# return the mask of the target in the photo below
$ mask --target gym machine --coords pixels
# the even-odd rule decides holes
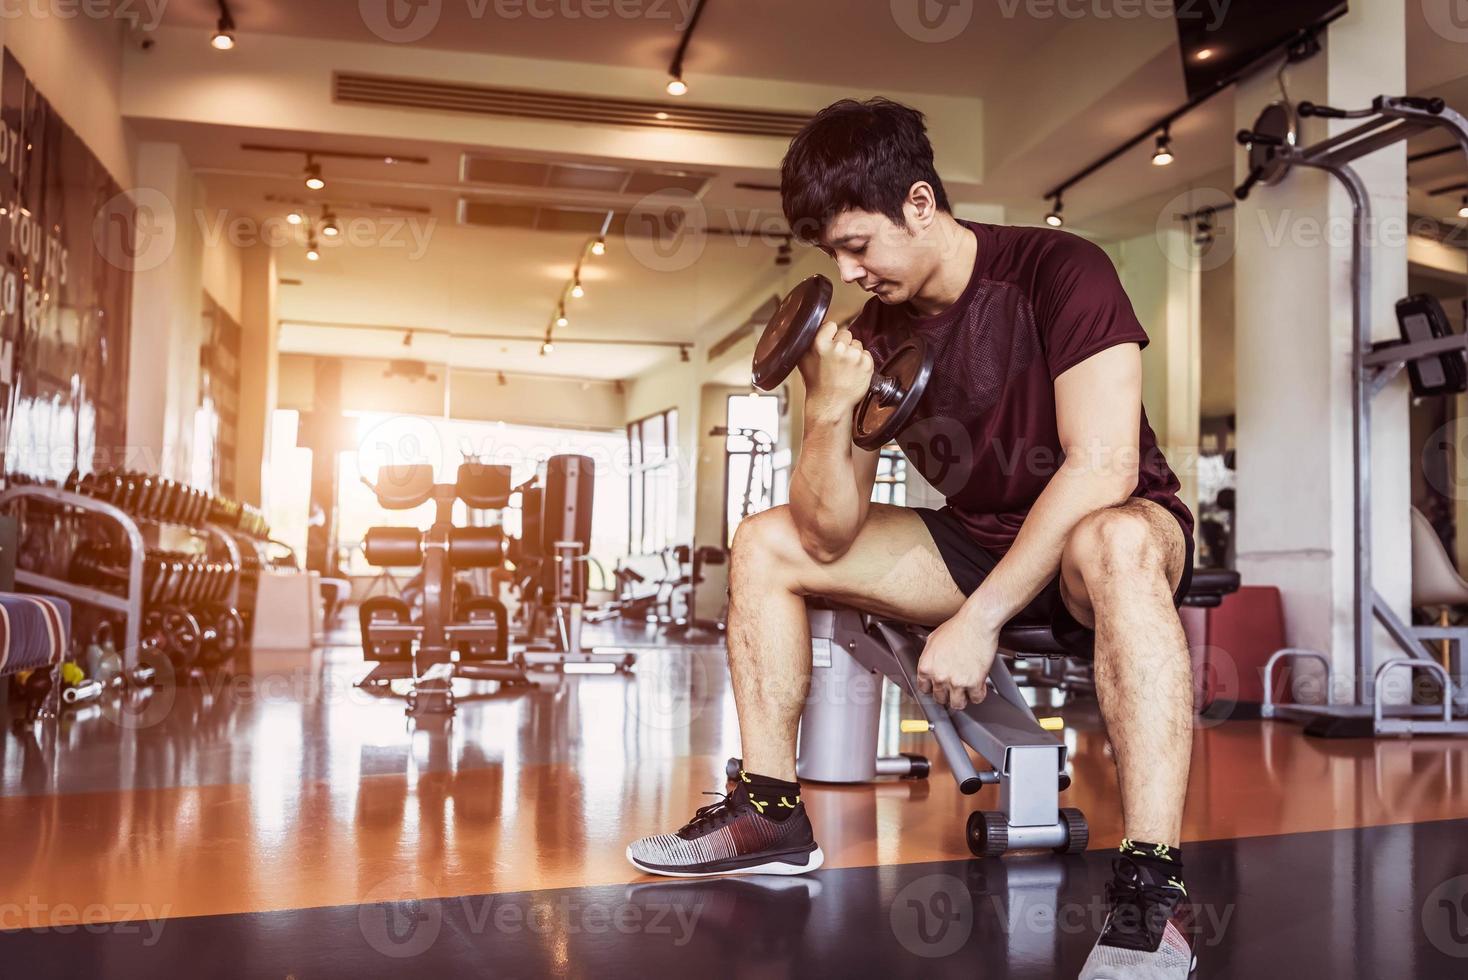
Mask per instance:
[[[587,595],[587,558],[590,547],[594,484],[594,461],[585,455],[565,454],[549,457],[543,473],[519,488],[522,501],[522,534],[511,548],[510,559],[521,570],[523,641],[526,645],[517,655],[528,667],[564,669],[569,666],[597,665],[615,670],[631,668],[636,656],[629,650],[617,648],[586,649],[582,641]]]
[[[506,555],[504,535],[500,527],[457,527],[452,520],[456,500],[474,509],[504,509],[511,495],[509,467],[467,461],[459,466],[454,483],[436,483],[430,464],[382,467],[375,484],[363,478],[384,508],[407,511],[433,500],[436,518],[427,530],[397,527],[371,527],[363,543],[368,562],[382,568],[422,566],[422,608],[415,621],[410,605],[400,596],[373,596],[360,603],[359,614],[364,657],[376,665],[356,686],[377,693],[393,693],[392,680],[411,680],[406,696],[408,716],[451,715],[455,712],[454,678],[538,685],[554,684],[556,679],[531,670],[513,654],[508,641],[509,615],[503,604],[489,596],[454,597],[456,570],[499,567]]]
[[[1439,306],[1429,297],[1411,297],[1396,306],[1403,341],[1373,344],[1368,319],[1371,307],[1370,227],[1372,206],[1366,186],[1350,162],[1425,132],[1444,131],[1468,157],[1468,121],[1438,98],[1380,96],[1367,109],[1347,110],[1303,102],[1294,107],[1278,101],[1264,108],[1251,129],[1238,132],[1237,141],[1247,149],[1250,173],[1234,194],[1243,201],[1257,184],[1276,185],[1296,166],[1321,170],[1337,179],[1351,199],[1353,214],[1352,262],[1353,466],[1356,486],[1353,540],[1355,550],[1353,630],[1356,674],[1352,700],[1342,704],[1283,704],[1274,702],[1274,674],[1284,661],[1312,660],[1324,665],[1327,700],[1335,690],[1331,658],[1319,651],[1286,647],[1274,653],[1266,663],[1261,716],[1301,722],[1307,734],[1340,737],[1429,734],[1468,736],[1468,679],[1461,652],[1468,627],[1411,626],[1400,619],[1373,586],[1372,571],[1371,496],[1371,410],[1373,398],[1406,367],[1416,387],[1425,374],[1450,378],[1461,373],[1468,335],[1453,335]],[[1388,717],[1383,702],[1386,682],[1394,672],[1430,674],[1442,688],[1442,705],[1402,705]],[[1365,120],[1358,125],[1309,146],[1297,146],[1296,117]],[[1374,620],[1379,621],[1406,657],[1378,661],[1373,642]],[[1434,660],[1423,640],[1448,640],[1452,650],[1449,670]]]

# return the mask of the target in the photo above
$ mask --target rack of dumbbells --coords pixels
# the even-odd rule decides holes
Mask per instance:
[[[242,619],[244,642],[253,635],[253,623],[258,585],[262,569],[272,565],[267,552],[271,544],[270,529],[261,511],[248,504],[217,498],[217,505],[210,510],[209,523],[230,538],[235,549],[237,572],[233,605]]]
[[[233,537],[215,522],[238,522],[244,508],[209,493],[166,478],[125,470],[72,476],[61,488],[42,484],[17,485],[0,492],[0,507],[16,512],[25,541],[29,525],[42,521],[46,555],[16,570],[16,583],[30,590],[59,595],[94,608],[102,617],[92,636],[75,638],[87,649],[89,679],[104,687],[138,686],[153,682],[164,663],[180,681],[206,666],[222,664],[242,647],[245,627],[236,606],[241,555]]]

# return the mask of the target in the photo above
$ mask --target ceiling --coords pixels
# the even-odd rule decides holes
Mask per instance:
[[[1060,16],[1015,16],[1015,3],[959,2],[939,17],[930,31],[917,18],[918,0],[833,3],[781,0],[707,0],[684,65],[695,91],[699,74],[731,76],[957,95],[987,92],[1024,67],[1030,51],[1071,22]],[[690,0],[423,0],[412,6],[399,0],[231,0],[230,7],[239,31],[371,43],[394,37],[419,46],[530,58],[645,68],[670,64],[694,3]],[[163,24],[212,29],[218,14],[214,0],[175,0],[167,5]],[[387,19],[388,6],[400,7],[397,21]]]
[[[587,190],[465,185],[460,176],[464,153],[486,153],[532,160],[657,167],[658,160],[489,147],[414,137],[409,113],[400,139],[282,130],[135,118],[135,136],[179,143],[204,182],[210,206],[276,230],[293,205],[330,206],[361,235],[310,263],[298,238],[279,249],[281,288],[282,349],[323,354],[416,358],[513,372],[627,379],[680,356],[676,345],[712,340],[822,261],[797,245],[794,267],[776,267],[777,238],[694,235],[693,258],[668,267],[631,238],[584,268],[585,299],[572,301],[553,356],[541,357],[538,346],[588,235],[510,228],[464,227],[458,222],[461,201],[523,202],[618,209],[694,206],[719,224],[781,229],[778,193],[738,186],[778,183],[774,169],[717,165],[699,169],[709,180],[695,202],[683,194],[632,196]],[[1044,192],[1184,101],[1176,47],[1157,47],[1117,73],[1112,47],[1091,44],[1065,74],[1072,80],[1113,72],[1104,90],[1077,85],[1046,95],[1055,112],[1040,114],[1030,87],[1057,84],[1034,54],[1068,26],[1059,19],[1002,17],[1006,4],[973,3],[971,26],[948,43],[921,43],[895,25],[900,2],[872,3],[867,16],[851,16],[854,6],[770,0],[710,0],[687,63],[691,86],[702,73],[850,86],[859,93],[889,89],[984,97],[987,166],[982,184],[962,187],[958,204],[999,207],[1012,223],[1038,223],[1047,207]],[[1169,223],[1189,194],[1231,192],[1236,127],[1231,89],[1173,124],[1176,163],[1167,168],[1150,167],[1151,141],[1145,141],[1065,194],[1067,225],[1103,239],[1130,238]],[[645,0],[641,18],[499,17],[493,10],[546,9],[552,0],[443,0],[435,27],[417,45],[644,68],[666,64],[677,41],[673,23],[649,12],[678,13],[677,0]],[[382,43],[360,14],[377,0],[317,0],[307,3],[231,0],[239,31]],[[1468,65],[1460,45],[1425,27],[1416,5],[1408,5],[1411,91],[1430,91],[1468,107]],[[1429,193],[1468,176],[1462,157],[1445,156],[1411,165],[1410,210],[1458,225],[1456,196]],[[249,143],[425,159],[424,163],[324,159],[329,188],[315,195],[300,184],[302,157],[244,150]],[[207,29],[214,20],[213,2],[174,0],[164,22]],[[639,340],[645,345],[575,345],[575,340]],[[1423,137],[1409,147],[1413,154],[1442,144],[1442,137]],[[1127,29],[1116,24],[1091,26],[1106,33]],[[935,145],[955,133],[934,129]]]

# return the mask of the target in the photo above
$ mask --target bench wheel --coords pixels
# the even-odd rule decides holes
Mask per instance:
[[[974,811],[968,818],[966,832],[967,843],[972,854],[978,857],[997,857],[1003,855],[1008,849],[1008,823],[1004,814],[991,811]]]
[[[1085,818],[1081,810],[1071,807],[1066,807],[1059,810],[1060,819],[1066,829],[1067,839],[1066,843],[1053,849],[1058,854],[1069,854],[1080,853],[1086,850],[1089,842],[1089,829]]]

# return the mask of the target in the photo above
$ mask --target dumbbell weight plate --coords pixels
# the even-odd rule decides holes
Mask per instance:
[[[912,337],[899,346],[883,363],[874,376],[872,390],[864,397],[857,410],[854,428],[854,443],[864,449],[874,452],[898,436],[910,421],[930,380],[933,366],[931,350],[920,337]]]
[[[814,275],[801,282],[784,298],[766,326],[757,344],[753,361],[753,384],[762,390],[772,391],[786,379],[813,342],[828,312],[833,292],[832,282],[824,276]]]

